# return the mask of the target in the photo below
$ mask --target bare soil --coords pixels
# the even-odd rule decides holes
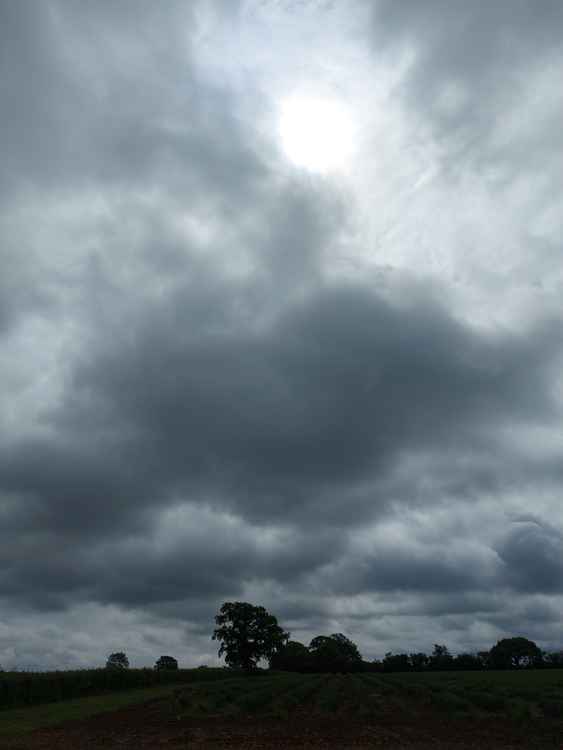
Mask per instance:
[[[334,715],[309,715],[298,712],[286,720],[253,717],[189,719],[179,719],[173,714],[169,700],[158,699],[142,705],[137,705],[87,719],[68,722],[58,727],[37,730],[17,740],[6,740],[2,750],[283,750],[338,750],[375,748],[433,750],[477,748],[481,750],[535,748],[563,748],[562,728],[560,724],[516,726],[500,719],[488,718],[484,720],[448,719],[427,710],[407,716],[387,713],[370,720]]]

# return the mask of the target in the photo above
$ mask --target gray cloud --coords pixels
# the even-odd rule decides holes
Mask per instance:
[[[501,1],[471,7],[460,1],[434,0],[423,5],[413,1],[399,4],[383,0],[374,6],[374,29],[376,44],[384,46],[398,43],[408,45],[414,50],[415,56],[407,81],[409,93],[418,112],[429,114],[443,128],[461,131],[477,127],[482,135],[495,126],[497,118],[503,119],[522,93],[525,80],[546,65],[561,51],[558,31],[563,21],[563,12],[556,0],[547,0],[537,3],[527,0],[515,4]]]
[[[563,557],[563,534],[557,529],[540,523],[521,522],[498,544],[497,551],[506,568],[505,577],[508,583],[516,590],[532,592],[553,593],[560,593],[562,589]]]
[[[211,624],[220,602],[237,597],[265,604],[305,640],[321,632],[346,631],[369,657],[393,648],[427,648],[444,641],[454,649],[482,648],[517,630],[555,648],[561,573],[561,415],[558,221],[554,186],[560,183],[559,93],[551,85],[551,67],[559,58],[559,3],[493,3],[479,9],[456,3],[376,3],[366,37],[360,3],[351,5],[350,26],[329,26],[350,55],[364,43],[366,82],[377,81],[381,91],[356,104],[358,113],[372,109],[385,125],[348,174],[321,177],[288,166],[272,129],[278,97],[296,74],[287,55],[274,64],[255,36],[272,22],[285,50],[304,34],[335,65],[321,87],[324,94],[346,67],[350,93],[360,68],[334,52],[322,35],[325,8],[170,2],[164,13],[151,2],[76,4],[55,0],[40,5],[5,3],[0,7],[0,58],[3,101],[8,102],[0,139],[0,345],[0,664],[57,666],[95,663],[100,650],[127,649],[136,664],[149,663],[154,650],[182,652],[188,662],[212,661]],[[429,278],[425,238],[470,268],[461,285],[445,271]],[[413,140],[420,128],[438,164],[429,181],[392,135]],[[399,213],[401,229],[364,231],[362,209],[367,204],[376,219]],[[384,78],[407,49],[415,61],[397,80]],[[483,325],[481,299],[509,322]],[[476,197],[472,189],[490,167],[499,172]],[[520,308],[513,303],[533,281],[538,283]],[[393,197],[404,173],[409,198]],[[241,50],[229,28],[247,31]],[[499,260],[497,242],[505,243],[510,262]],[[532,96],[535,84],[553,98]],[[318,69],[313,57],[300,76]],[[519,121],[523,101],[531,117]],[[545,166],[545,181],[532,181]]]

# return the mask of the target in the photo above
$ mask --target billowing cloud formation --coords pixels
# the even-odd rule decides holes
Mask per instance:
[[[502,635],[523,634],[556,648],[562,562],[561,473],[561,212],[557,191],[562,141],[555,120],[563,105],[551,71],[562,55],[555,35],[560,13],[556,3],[520,3],[515,13],[499,1],[481,10],[451,3],[354,3],[346,21],[325,4],[179,3],[100,3],[88,8],[53,0],[33,9],[27,4],[5,4],[0,11],[0,45],[8,106],[0,171],[0,411],[0,662],[6,666],[64,666],[101,663],[109,650],[125,648],[137,665],[172,651],[183,663],[213,662],[212,617],[224,599],[242,598],[268,606],[299,639],[339,629],[355,640],[368,659],[393,648],[428,649],[436,641],[455,649],[486,648]],[[278,102],[294,90],[346,96],[359,125],[355,155],[344,172],[320,176],[291,167],[282,154],[275,122]],[[263,41],[264,28],[272,31],[271,49]]]

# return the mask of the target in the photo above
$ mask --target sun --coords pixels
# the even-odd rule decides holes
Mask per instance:
[[[337,99],[293,96],[282,101],[280,108],[279,133],[283,151],[288,159],[296,166],[314,172],[325,173],[345,168],[349,162],[353,152],[354,140],[353,120],[344,106]]]

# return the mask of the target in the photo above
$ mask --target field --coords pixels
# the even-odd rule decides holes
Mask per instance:
[[[206,680],[224,679],[225,670],[219,669],[198,668],[169,671],[149,669],[87,669],[39,673],[27,672],[0,672],[0,710],[22,706],[29,706],[96,695],[123,690],[130,690],[134,688],[147,688],[164,685],[188,683],[195,679],[200,682]]]
[[[132,706],[94,718],[77,720],[22,736],[13,742],[5,740],[6,749],[55,750],[116,748],[142,750],[165,748],[173,750],[288,748],[394,748],[563,748],[563,670],[517,672],[476,672],[334,675],[265,674],[252,678],[236,676],[171,688],[168,695],[143,706]]]

